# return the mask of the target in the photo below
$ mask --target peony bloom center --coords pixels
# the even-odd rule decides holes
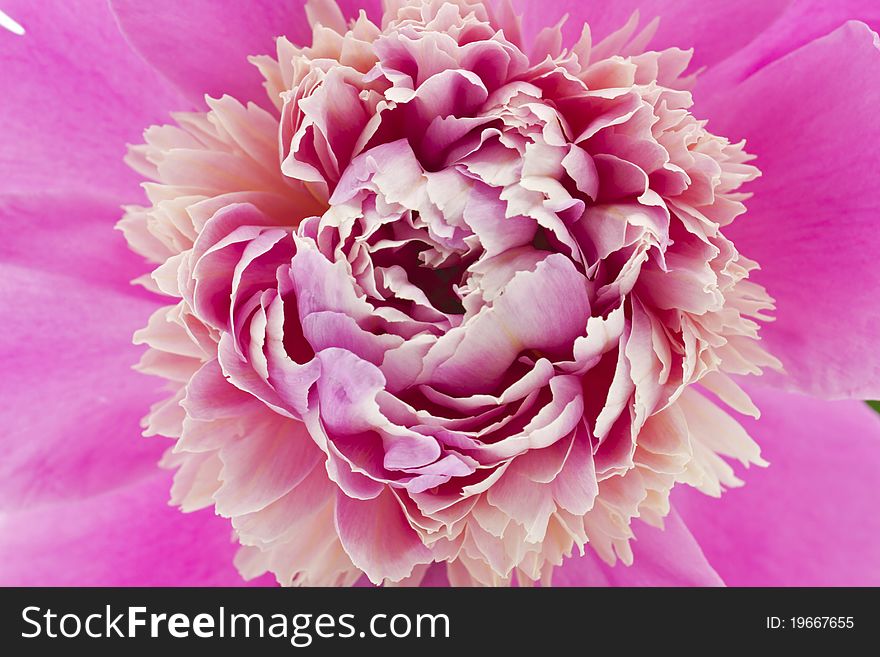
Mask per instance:
[[[758,413],[731,375],[755,375],[779,363],[758,345],[758,324],[774,306],[762,287],[747,279],[756,264],[740,254],[723,230],[746,209],[741,186],[760,175],[742,145],[729,142],[692,114],[688,51],[647,49],[654,24],[639,32],[637,18],[596,45],[586,25],[578,42],[564,50],[558,26],[525,43],[516,16],[474,1],[387,1],[381,25],[361,15],[347,21],[331,0],[308,3],[314,41],[303,48],[279,37],[276,57],[252,58],[264,77],[273,111],[226,96],[208,100],[209,112],[175,115],[176,125],[150,128],[128,161],[145,176],[149,207],[130,207],[120,225],[133,248],[158,265],[144,285],[173,299],[134,338],[150,347],[139,366],[168,380],[174,392],[146,418],[147,433],[174,438],[163,464],[177,470],[171,500],[185,511],[211,506],[230,521],[241,547],[236,562],[245,578],[272,571],[282,584],[351,585],[364,574],[374,583],[417,583],[431,564],[441,564],[453,585],[548,582],[565,557],[591,549],[608,562],[632,560],[633,519],[661,525],[675,484],[693,485],[711,496],[740,483],[725,458],[762,465],[758,448],[726,410]]]

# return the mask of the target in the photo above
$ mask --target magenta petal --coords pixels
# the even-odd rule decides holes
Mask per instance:
[[[706,93],[708,98],[714,93],[713,89],[720,89],[743,80],[754,72],[818,38],[828,34],[850,20],[860,20],[876,31],[880,25],[880,4],[873,0],[800,0],[790,3],[778,18],[746,48],[741,49],[718,66],[714,66],[698,79],[698,93]]]
[[[135,298],[157,302],[159,298],[132,284],[132,280],[144,274],[148,267],[142,257],[128,249],[123,234],[113,228],[121,214],[117,199],[108,199],[100,194],[43,191],[38,195],[11,193],[0,193],[0,263],[82,281]],[[138,320],[145,325],[149,314]],[[129,334],[122,337],[128,342]]]
[[[449,587],[450,585],[446,573],[446,564],[442,563],[434,563],[429,565],[419,585],[424,588],[430,588]]]
[[[755,195],[748,203],[749,212],[732,226],[728,233],[742,253],[758,261],[763,269],[753,275],[777,301],[777,321],[765,326],[762,333],[767,349],[781,360],[789,376],[775,381],[789,387],[820,396],[870,398],[880,397],[880,352],[876,348],[877,327],[880,322],[880,271],[876,259],[880,244],[877,222],[880,196],[876,173],[880,170],[880,113],[880,52],[877,35],[861,23],[851,23],[759,71],[736,88],[715,91],[702,106],[714,129],[735,139],[747,138],[749,151],[756,154],[763,176],[750,186]]]
[[[65,202],[48,195],[39,200],[0,196],[0,225],[4,226],[0,249],[0,314],[4,319],[4,336],[0,353],[0,426],[4,457],[0,462],[0,507],[7,508],[92,495],[151,473],[166,443],[140,437],[139,420],[160,396],[161,383],[132,371],[141,349],[132,345],[131,334],[144,324],[157,304],[147,294],[126,282],[138,270],[138,257],[126,251],[121,233],[111,229],[115,206],[70,196]]]
[[[707,555],[727,583],[736,586],[877,586],[880,582],[880,517],[876,509],[876,481],[880,466],[880,418],[863,403],[852,401],[824,402],[790,393],[750,386],[749,393],[763,413],[760,420],[743,419],[743,425],[757,441],[771,466],[741,474],[746,486],[726,492],[720,500],[709,498],[689,488],[675,489],[673,501]]]
[[[311,29],[307,21],[302,0],[252,0],[245,2],[234,0],[163,0],[147,3],[136,0],[111,0],[111,5],[127,38],[151,65],[163,74],[192,100],[201,106],[205,93],[217,98],[227,93],[241,101],[253,101],[269,107],[259,71],[247,60],[250,55],[275,54],[275,37],[284,35],[296,45],[311,44]],[[362,4],[369,9],[372,17],[380,15],[375,2],[349,2],[340,3],[345,14],[355,17]]]
[[[608,566],[588,546],[586,556],[574,556],[566,560],[553,574],[553,585],[558,586],[722,586],[724,583],[706,559],[700,547],[678,514],[673,510],[665,520],[665,528],[661,530],[642,523],[633,527],[636,538],[632,545],[635,560],[631,567],[618,562],[615,566]]]
[[[145,59],[198,105],[202,106],[205,93],[218,98],[227,93],[241,101],[253,101],[268,106],[260,74],[247,58],[251,55],[274,53],[274,37],[285,34],[296,43],[303,44],[311,34],[301,2],[291,1],[257,0],[252,2],[240,2],[233,0],[193,0],[186,2],[167,0],[145,3],[135,0],[111,0],[111,6],[127,39]]]
[[[181,98],[125,42],[108,7],[100,2],[4,0],[2,9],[26,28],[24,37],[0,29],[0,95],[0,123],[4,131],[4,142],[0,154],[0,189],[43,194],[47,189],[92,190],[114,196],[117,205],[137,193],[138,176],[123,163],[126,142],[137,142],[146,126],[167,119],[168,111],[181,108]]]
[[[185,514],[167,504],[172,473],[158,472],[136,484],[87,499],[33,511],[22,511],[0,517],[0,584],[8,586],[231,586],[244,584],[232,563],[237,544],[233,543],[229,523],[207,511]],[[271,584],[271,578],[264,577],[254,583]]]
[[[720,61],[744,47],[781,15],[791,0],[739,0],[735,2],[714,2],[703,0],[616,0],[612,1],[554,0],[547,2],[535,2],[531,0],[516,0],[514,6],[524,14],[523,25],[526,38],[532,37],[543,27],[554,23],[567,13],[569,18],[563,30],[566,44],[570,44],[579,36],[584,22],[589,23],[594,43],[623,27],[636,9],[640,12],[641,27],[659,16],[660,20],[656,34],[649,44],[651,49],[658,50],[670,47],[694,48],[693,67],[708,66]]]
[[[3,376],[0,385],[0,421],[4,455],[0,469],[1,503],[3,507],[81,497],[125,483],[153,470],[165,444],[142,437],[138,421],[161,395],[159,384],[130,369],[139,354],[128,338],[154,306],[148,303],[106,291],[88,283],[2,265],[0,271],[4,281],[0,302],[5,317],[16,318],[6,326],[0,360]],[[15,309],[11,293],[28,298],[28,302]]]

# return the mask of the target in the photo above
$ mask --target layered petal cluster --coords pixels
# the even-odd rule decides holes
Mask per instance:
[[[175,115],[176,125],[150,128],[128,161],[147,178],[148,207],[130,207],[120,225],[132,247],[158,265],[143,284],[176,300],[156,312],[135,340],[150,346],[139,367],[168,380],[173,393],[146,418],[147,432],[177,439],[163,462],[176,470],[171,500],[186,511],[212,506],[230,520],[242,547],[235,562],[247,578],[271,571],[282,584],[353,584],[364,572],[373,583],[419,582],[430,563],[443,563],[453,585],[547,582],[566,556],[592,548],[605,562],[632,562],[633,519],[662,525],[673,486],[683,482],[713,496],[740,483],[726,459],[762,465],[759,449],[727,409],[757,416],[757,410],[731,375],[757,375],[780,364],[758,344],[758,321],[769,320],[773,301],[748,275],[758,266],[739,252],[725,230],[745,209],[741,186],[760,175],[742,145],[713,134],[691,111],[689,51],[647,49],[656,23],[639,30],[637,14],[617,32],[594,45],[588,25],[572,48],[564,50],[558,25],[525,44],[519,20],[510,10],[462,0],[390,1],[379,25],[362,14],[349,22],[329,0],[308,3],[313,43],[301,48],[279,37],[276,57],[255,57],[276,112],[225,97],[209,100],[210,112]]]

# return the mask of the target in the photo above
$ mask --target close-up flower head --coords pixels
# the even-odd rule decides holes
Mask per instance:
[[[252,0],[1,0],[0,292],[3,316],[0,489],[0,583],[5,585],[562,586],[880,586],[880,518],[876,488],[880,462],[880,416],[864,401],[880,398],[880,36],[880,4],[873,0]]]

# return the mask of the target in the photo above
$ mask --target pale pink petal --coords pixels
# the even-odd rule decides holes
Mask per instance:
[[[673,511],[665,520],[665,529],[660,529],[641,523],[633,527],[637,539],[632,544],[634,562],[631,567],[618,562],[615,566],[606,565],[588,545],[586,555],[582,557],[576,555],[568,559],[554,571],[552,583],[556,586],[721,586],[725,584],[707,560],[697,542],[679,515]]]
[[[877,586],[880,582],[880,517],[877,513],[875,487],[880,464],[880,417],[863,403],[855,401],[820,402],[804,396],[752,386],[747,390],[762,412],[761,420],[743,419],[743,425],[762,447],[762,454],[771,464],[765,469],[753,469],[740,474],[746,486],[726,492],[719,501],[684,487],[673,494],[673,501],[707,555],[727,584],[737,586]]]
[[[23,510],[0,517],[0,585],[9,586],[235,586],[244,583],[232,562],[238,546],[234,543],[228,521],[217,517],[209,510],[184,515],[166,503],[172,474],[156,470],[152,476],[131,485],[83,500],[32,511]],[[272,584],[271,577],[257,579],[256,584]]]
[[[312,470],[322,455],[302,423],[265,411],[266,420],[249,428],[247,435],[220,450],[219,455],[223,465],[219,477],[223,484],[214,495],[216,509],[219,514],[230,517],[258,511],[285,495],[301,483]]]
[[[509,281],[491,309],[483,312],[471,323],[449,332],[439,341],[426,358],[425,370],[430,373],[429,383],[460,393],[471,394],[494,384],[522,350],[533,349],[559,356],[584,331],[589,313],[589,303],[582,276],[570,261],[557,253],[545,258],[530,271],[520,271]],[[443,358],[446,346],[457,341],[452,357]],[[546,323],[546,317],[559,318],[552,326]]]
[[[5,30],[0,31],[0,95],[0,122],[6,135],[0,154],[0,190],[41,193],[48,189],[91,190],[111,196],[117,204],[138,195],[138,176],[123,163],[126,142],[137,142],[146,126],[166,119],[170,110],[181,109],[182,98],[130,49],[121,34],[107,5],[97,2],[5,0],[2,9],[25,28],[25,36],[17,36]]]
[[[880,396],[880,353],[876,348],[877,325],[880,320],[880,272],[876,258],[880,244],[876,223],[880,194],[873,172],[880,170],[880,116],[876,113],[880,97],[880,39],[862,23],[851,23],[757,72],[739,86],[705,99],[701,111],[709,118],[711,126],[734,139],[747,138],[749,150],[756,154],[764,176],[750,186],[755,196],[748,202],[749,212],[730,227],[730,236],[741,252],[760,263],[762,269],[753,275],[777,301],[776,321],[761,329],[766,348],[781,360],[789,376],[774,379],[785,386],[822,396],[869,398]]]
[[[354,564],[368,576],[373,583],[379,583],[385,578],[396,581],[410,575],[416,565],[432,562],[431,553],[422,543],[418,535],[409,525],[393,493],[387,490],[374,499],[365,501],[352,499],[341,492],[337,494],[336,523],[342,545]]]

